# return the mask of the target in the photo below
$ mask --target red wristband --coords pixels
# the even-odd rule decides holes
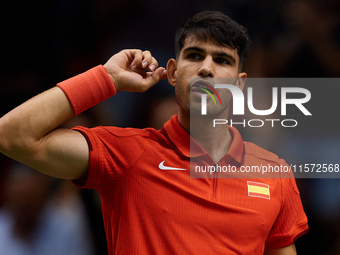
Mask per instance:
[[[99,65],[83,73],[66,80],[56,85],[64,91],[70,102],[74,112],[75,116],[104,100],[116,94],[116,89],[110,77],[102,65]]]

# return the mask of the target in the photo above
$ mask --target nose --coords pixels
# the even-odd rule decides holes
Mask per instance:
[[[208,77],[213,78],[214,76],[214,64],[213,59],[209,56],[208,56],[204,59],[205,60],[201,62],[202,64],[198,71],[198,75],[201,77]]]

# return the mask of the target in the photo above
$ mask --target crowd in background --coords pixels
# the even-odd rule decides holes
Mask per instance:
[[[123,49],[136,48],[151,51],[161,66],[165,66],[168,59],[174,57],[174,32],[182,21],[201,10],[220,10],[248,28],[253,42],[250,54],[244,68],[249,77],[266,78],[281,77],[310,78],[332,78],[340,76],[340,2],[336,0],[191,0],[185,1],[143,0],[65,0],[28,2],[28,1],[3,2],[1,9],[0,90],[0,116],[31,97],[53,86],[58,82],[106,62],[110,56]],[[43,176],[0,154],[0,250],[11,250],[13,255],[48,254],[86,254],[90,255],[107,253],[105,237],[100,209],[100,199],[95,191],[77,189],[70,181],[58,180]],[[90,127],[100,125],[112,125],[124,127],[159,127],[177,111],[173,88],[165,80],[145,93],[128,93],[122,92],[65,123],[65,127],[82,125]],[[340,179],[298,179],[297,182],[310,226],[310,232],[297,241],[298,254],[340,255]],[[331,101],[332,112],[317,114],[313,124],[303,129],[296,129],[286,137],[274,130],[267,132],[244,133],[245,139],[259,143],[263,142],[262,136],[270,136],[269,140],[260,145],[278,154],[287,160],[299,163],[335,161],[340,159],[340,128],[336,102]],[[324,93],[312,97],[310,106],[314,114],[321,110],[320,105],[329,101]],[[340,88],[334,87],[330,93],[340,95]]]

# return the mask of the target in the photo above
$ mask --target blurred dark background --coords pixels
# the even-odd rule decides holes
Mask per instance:
[[[84,71],[96,65],[105,63],[111,55],[125,48],[137,48],[151,51],[161,66],[165,66],[169,58],[174,57],[174,32],[181,22],[199,11],[208,10],[220,10],[248,28],[253,41],[251,52],[244,68],[249,77],[302,77],[323,78],[340,77],[340,2],[336,0],[214,0],[176,1],[152,0],[95,0],[23,1],[3,1],[0,10],[1,41],[0,56],[0,116],[31,97],[53,86],[58,82]],[[88,245],[88,254],[107,254],[100,210],[100,202],[96,192],[74,188],[70,182],[58,180],[44,180],[48,184],[48,198],[37,195],[41,202],[32,207],[28,193],[45,194],[44,190],[33,190],[42,180],[26,169],[27,177],[33,185],[22,186],[23,181],[17,171],[23,167],[1,155],[0,162],[0,239],[4,240],[0,246],[10,250],[15,246],[19,247],[17,254],[42,254],[44,247],[37,241],[42,234],[60,231],[60,237],[64,236],[62,231],[71,231],[52,229],[63,224],[50,223],[53,214],[66,215],[59,220],[70,226],[67,220],[77,218],[72,231],[86,233],[70,244],[79,252],[55,249],[58,254],[86,254],[79,248]],[[177,110],[174,98],[174,90],[165,80],[145,93],[123,93],[100,104],[68,122],[65,126],[83,125],[87,126],[108,125],[141,127],[152,126],[158,129]],[[297,179],[311,231],[297,241],[298,254],[340,254],[340,179]],[[328,119],[321,127],[312,125],[307,129],[279,139],[280,134],[273,131],[246,135],[247,141],[261,141],[261,135],[272,138],[263,146],[294,162],[325,161],[340,158],[339,140],[340,132],[337,125]],[[312,102],[312,109],[320,109],[320,102],[328,101],[326,96]],[[56,235],[52,247],[66,243]],[[13,230],[19,238],[15,241],[8,236]],[[340,95],[340,88],[334,87],[330,93]],[[333,120],[338,120],[337,108],[334,107]],[[279,144],[276,139],[286,143]],[[47,239],[45,246],[50,244]],[[39,219],[46,219],[45,223]],[[19,213],[24,210],[26,214]]]

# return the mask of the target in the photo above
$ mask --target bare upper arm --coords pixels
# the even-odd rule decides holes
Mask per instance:
[[[76,131],[68,129],[56,129],[45,135],[35,152],[31,155],[31,159],[26,162],[24,162],[33,168],[51,176],[66,179],[75,179],[84,178],[87,176],[89,161],[89,151],[88,144],[84,136],[80,133]]]
[[[292,244],[286,247],[275,249],[266,249],[264,253],[264,255],[294,255],[298,254],[296,252],[295,244]]]

